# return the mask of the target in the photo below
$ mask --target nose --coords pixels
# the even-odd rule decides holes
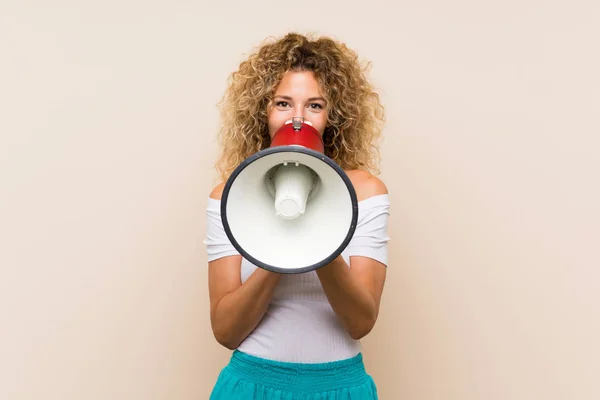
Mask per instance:
[[[302,117],[304,121],[308,121],[310,117],[308,111],[306,107],[300,107],[302,108],[297,108],[294,113],[294,116],[297,117]]]

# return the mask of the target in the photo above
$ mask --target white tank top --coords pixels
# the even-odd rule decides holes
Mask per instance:
[[[351,338],[331,307],[322,288],[320,281],[315,271],[299,274],[284,274],[280,280],[265,314],[255,329],[239,346],[238,350],[258,357],[285,362],[308,363],[322,363],[350,358],[360,353],[360,342]],[[361,256],[373,258],[387,266],[389,237],[387,232],[390,203],[388,194],[372,196],[358,203],[359,211],[356,230],[350,242],[341,255],[350,266],[350,256]],[[207,224],[205,244],[209,262],[219,258],[239,254],[225,234],[220,215],[220,201],[209,197],[207,208]],[[241,279],[243,283],[258,268],[243,257],[241,267]]]

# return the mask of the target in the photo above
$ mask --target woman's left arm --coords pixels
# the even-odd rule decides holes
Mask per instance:
[[[377,319],[386,275],[386,265],[372,258],[361,256],[350,256],[350,267],[341,255],[328,264],[316,270],[322,286],[331,306],[353,339],[357,340],[368,334],[373,328]],[[374,196],[388,193],[386,186],[382,181],[366,172],[356,170],[347,172],[355,188],[359,198],[364,199]]]
[[[350,269],[341,255],[330,263],[316,271],[329,302],[334,311],[340,318],[352,338],[357,340],[368,334],[374,326],[378,316],[381,297],[384,285],[386,273],[386,265],[367,257],[351,256]]]

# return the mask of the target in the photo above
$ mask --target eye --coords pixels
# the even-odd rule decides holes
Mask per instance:
[[[312,103],[308,106],[310,106],[310,108],[315,109],[321,109],[324,107],[321,104],[317,103]]]
[[[274,104],[279,107],[284,107],[284,108],[289,106],[289,103],[285,101],[278,101]]]

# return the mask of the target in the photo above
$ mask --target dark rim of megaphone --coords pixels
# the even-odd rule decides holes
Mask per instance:
[[[221,198],[221,218],[225,232],[234,247],[242,256],[253,264],[263,269],[278,273],[289,274],[297,274],[312,271],[322,267],[328,264],[341,254],[348,245],[356,229],[358,217],[358,202],[356,192],[349,177],[337,163],[327,156],[322,153],[308,148],[291,145],[293,146],[284,146],[270,147],[260,151],[244,160],[231,174],[224,187]],[[320,262],[306,267],[294,269],[283,268],[267,264],[256,259],[246,252],[238,243],[232,233],[228,222],[226,209],[228,197],[231,187],[237,176],[249,165],[261,157],[280,152],[297,152],[312,156],[321,160],[326,163],[335,170],[344,182],[348,190],[352,205],[352,220],[347,235],[339,247],[327,257]]]

